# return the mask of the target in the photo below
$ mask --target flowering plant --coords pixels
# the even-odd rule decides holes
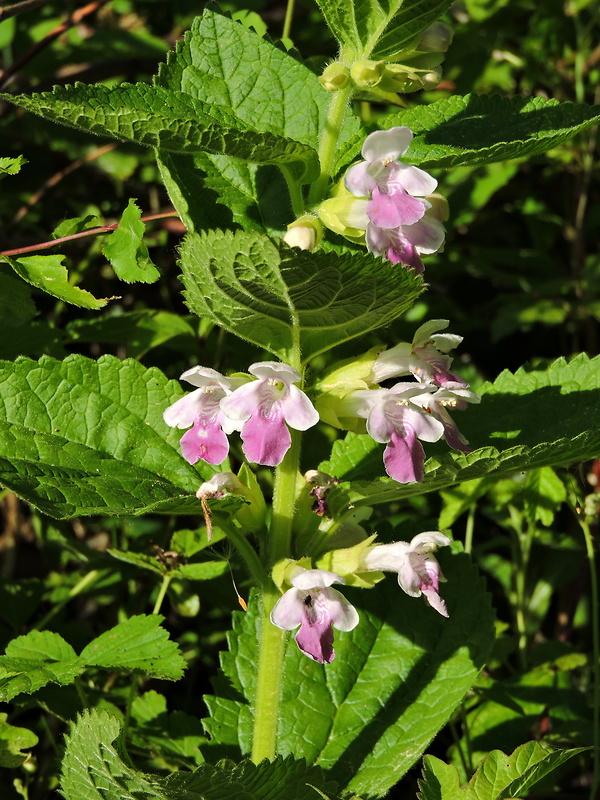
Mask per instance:
[[[318,76],[291,46],[289,26],[280,45],[256,31],[260,18],[205,9],[148,82],[58,85],[51,92],[23,90],[18,82],[5,101],[76,130],[144,147],[147,171],[158,170],[172,209],[163,215],[178,234],[177,265],[189,314],[139,316],[138,294],[124,290],[99,299],[68,277],[60,255],[29,255],[28,245],[4,251],[0,280],[7,319],[18,319],[23,358],[0,362],[1,480],[7,488],[7,553],[18,529],[9,496],[31,503],[22,534],[45,554],[47,575],[0,581],[6,651],[0,658],[0,700],[12,704],[0,725],[6,746],[0,765],[24,771],[6,791],[27,796],[23,775],[60,753],[65,800],[222,797],[371,798],[387,796],[435,738],[451,764],[425,755],[420,793],[424,799],[464,794],[486,800],[525,794],[538,779],[577,756],[598,786],[600,733],[597,721],[600,692],[597,591],[592,530],[598,507],[596,491],[584,499],[573,474],[561,479],[554,469],[598,456],[597,360],[585,355],[482,379],[505,365],[491,356],[484,369],[468,299],[460,312],[456,299],[492,253],[458,248],[467,215],[455,186],[484,168],[487,184],[460,190],[478,203],[501,186],[496,169],[556,147],[598,123],[597,108],[544,99],[443,94],[456,87],[456,65],[431,103],[452,38],[449,21],[468,13],[444,1],[317,0],[339,52]],[[54,245],[98,233],[111,233],[102,250],[116,282],[160,284],[162,296],[179,301],[172,248],[165,252],[165,276],[150,261],[139,208],[132,199],[118,224],[91,229],[87,214],[66,223]],[[561,504],[572,507],[576,523],[564,524],[565,550],[528,594],[525,577]],[[552,587],[564,589],[562,557],[579,584],[545,669],[540,607],[550,614]],[[104,313],[98,320],[69,320],[62,339],[50,337],[54,313],[38,328],[32,287],[57,301]],[[496,620],[481,571],[491,574],[490,589],[515,608],[510,641]],[[552,729],[547,705],[525,690],[537,681],[557,696],[555,751],[538,742]],[[580,604],[583,567],[570,562],[577,524],[590,566],[590,602]],[[594,282],[581,247],[575,247],[577,299],[569,324],[575,325],[585,284]],[[513,755],[486,752],[492,738],[518,727]],[[590,658],[568,647],[576,626],[594,636]],[[37,735],[12,723],[20,716],[46,738],[31,761],[19,751],[36,746]],[[25,160],[0,158],[1,175],[17,175]],[[115,354],[98,355],[97,335],[119,343]],[[182,680],[186,689],[164,697],[161,682]],[[217,664],[221,664],[212,690],[201,678]],[[69,721],[63,753],[52,737]],[[592,686],[595,716],[581,701]],[[66,356],[66,348],[90,341],[90,348]],[[145,54],[159,45],[149,39],[136,42]],[[237,604],[232,630],[225,636],[226,619]],[[577,58],[579,86],[587,69]],[[128,149],[115,158],[124,170]]]

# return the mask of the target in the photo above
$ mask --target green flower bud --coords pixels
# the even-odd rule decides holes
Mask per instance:
[[[373,384],[370,379],[374,363],[378,355],[385,349],[385,345],[377,345],[357,358],[339,362],[316,384],[316,388],[319,393],[315,403],[321,419],[334,427],[361,432],[366,430],[364,420],[356,417],[344,416],[344,398],[355,390],[372,388]]]
[[[351,67],[350,74],[356,86],[362,89],[369,89],[377,85],[380,81],[384,73],[385,67],[385,61],[360,60],[353,63]]]
[[[319,558],[316,565],[317,569],[323,569],[344,577],[347,585],[365,588],[370,588],[385,577],[382,572],[364,572],[364,553],[372,546],[377,534],[373,535],[353,546],[329,551]]]
[[[350,74],[348,68],[340,62],[333,62],[326,67],[319,79],[319,81],[327,91],[338,91],[342,89],[347,85],[350,78]]]

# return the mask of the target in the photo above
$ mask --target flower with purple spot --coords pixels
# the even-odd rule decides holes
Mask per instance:
[[[319,663],[331,663],[335,656],[333,645],[333,627],[340,631],[350,631],[355,628],[359,621],[358,613],[339,591],[330,587],[334,583],[345,583],[344,579],[335,573],[318,569],[308,570],[298,567],[291,580],[292,586],[278,601],[272,611],[270,617],[272,623],[283,630],[299,629],[295,636],[299,649],[308,656]]]
[[[163,412],[164,421],[171,427],[186,428],[193,426],[183,436],[180,441],[184,458],[192,465],[201,459],[211,464],[221,464],[228,455],[229,447],[227,435],[235,429],[220,408],[221,401],[241,383],[241,379],[227,378],[213,369],[197,366],[183,373],[180,379],[185,380],[198,388],[175,402]]]
[[[433,393],[423,393],[412,398],[413,403],[419,406],[443,425],[445,440],[450,447],[465,452],[473,452],[467,440],[460,432],[456,424],[449,414],[447,409],[465,410],[469,403],[474,404],[480,403],[481,397],[470,389],[462,382],[447,382],[444,386],[440,387]]]
[[[446,328],[449,324],[448,320],[431,320],[418,328],[411,344],[401,343],[380,353],[375,360],[371,375],[372,382],[379,384],[388,379],[411,374],[421,381],[433,383],[439,387],[449,383],[467,388],[468,386],[460,377],[449,371],[452,360],[447,354],[462,341],[462,337],[457,335],[437,332]]]
[[[430,531],[417,534],[410,543],[401,541],[385,545],[376,545],[368,549],[362,557],[362,567],[367,571],[392,571],[398,573],[398,583],[405,593],[413,597],[423,596],[427,603],[443,616],[448,617],[446,604],[439,594],[439,583],[445,581],[438,562],[433,554],[437,548],[451,544],[451,539],[437,531]]]
[[[259,362],[250,366],[248,371],[258,379],[246,383],[221,400],[220,409],[227,417],[232,428],[241,432],[244,453],[250,462],[271,466],[280,464],[291,444],[291,437],[288,426],[294,429],[303,431],[315,425],[319,419],[318,413],[307,396],[294,384],[302,379],[300,373],[289,365],[277,362]]]
[[[431,442],[438,441],[444,434],[444,424],[412,401],[416,395],[423,395],[425,389],[436,389],[432,384],[412,383],[398,383],[390,389],[357,390],[344,400],[347,413],[366,418],[367,433],[377,442],[387,443],[383,458],[387,474],[400,483],[405,483],[422,480],[425,455],[423,448],[419,440]]]

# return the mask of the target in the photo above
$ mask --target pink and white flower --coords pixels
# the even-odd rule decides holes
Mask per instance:
[[[307,396],[294,384],[302,379],[300,373],[289,365],[277,362],[257,362],[249,367],[248,371],[259,379],[244,384],[220,401],[220,411],[226,415],[230,427],[241,432],[244,453],[249,461],[268,466],[276,466],[282,461],[291,444],[291,437],[288,427],[303,431],[315,425],[319,419],[318,413]]]
[[[442,223],[437,217],[437,211],[427,197],[437,188],[437,181],[424,171],[416,167],[402,163],[398,160],[407,150],[413,137],[411,130],[403,125],[384,131],[374,132],[366,138],[362,149],[363,161],[351,167],[346,174],[344,181],[347,190],[357,198],[368,198],[363,207],[356,206],[353,213],[354,223],[352,227],[366,230],[366,243],[369,251],[387,258],[393,263],[401,263],[414,269],[417,274],[423,273],[423,265],[419,255],[435,253],[442,247],[445,233]]]
[[[333,645],[333,627],[340,631],[350,631],[355,628],[359,621],[358,613],[338,590],[330,588],[333,583],[345,583],[344,579],[337,574],[324,570],[306,570],[298,566],[296,573],[291,580],[292,588],[285,592],[273,608],[270,617],[272,623],[283,630],[292,630],[300,626],[295,639],[301,651],[314,660],[320,663],[331,663],[335,656]]]
[[[420,326],[414,336],[412,343],[401,343],[379,354],[374,363],[371,376],[373,382],[378,384],[388,379],[411,374],[421,381],[432,382],[439,387],[449,383],[465,387],[469,386],[460,377],[449,371],[452,360],[447,354],[461,343],[463,337],[447,333],[436,333],[448,326],[449,320],[432,320]]]
[[[413,402],[424,410],[443,425],[445,440],[451,448],[460,450],[464,452],[471,452],[472,450],[467,440],[460,432],[456,424],[451,417],[447,409],[465,410],[469,403],[474,404],[480,403],[481,397],[470,389],[462,382],[447,382],[444,386],[439,388],[433,393],[424,393],[413,398]]]
[[[226,434],[231,433],[234,429],[220,407],[221,400],[234,390],[241,383],[240,379],[225,378],[221,373],[209,368],[198,366],[183,373],[180,378],[199,388],[176,401],[163,412],[164,421],[171,427],[186,428],[193,426],[183,436],[180,441],[184,458],[192,465],[201,459],[211,464],[221,464],[228,455],[229,445]]]
[[[451,544],[451,539],[437,531],[429,531],[418,534],[409,543],[400,541],[385,545],[376,545],[366,551],[362,558],[362,566],[367,571],[392,571],[398,573],[398,583],[405,593],[413,597],[423,596],[427,603],[443,616],[448,617],[446,604],[439,594],[439,583],[445,581],[438,562],[433,554],[437,548]]]
[[[369,434],[376,442],[387,443],[383,458],[387,474],[398,482],[403,483],[422,480],[425,454],[419,440],[432,442],[437,441],[444,435],[444,424],[415,403],[413,399],[428,389],[436,389],[432,384],[412,383],[399,383],[389,389],[357,390],[344,400],[349,415],[367,418],[366,428]]]

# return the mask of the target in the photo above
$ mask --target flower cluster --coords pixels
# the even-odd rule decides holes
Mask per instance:
[[[332,584],[346,582],[342,576],[324,569],[305,569],[298,565],[293,565],[289,581],[291,586],[278,601],[271,614],[271,623],[284,630],[299,629],[295,637],[298,646],[303,653],[319,663],[331,663],[335,655],[333,647],[333,628],[342,631],[352,631],[360,621],[357,611]],[[423,596],[427,603],[443,616],[448,617],[446,604],[439,594],[439,583],[445,580],[438,562],[433,554],[438,547],[449,545],[452,541],[439,531],[419,533],[410,543],[401,541],[385,545],[366,546],[361,552],[357,568],[357,572],[390,571],[397,573],[399,586],[411,597]]]
[[[365,140],[362,149],[363,160],[349,168],[344,179],[346,194],[326,201],[320,207],[319,214],[324,224],[351,238],[359,238],[363,231],[368,250],[376,255],[386,258],[393,264],[402,264],[413,269],[416,274],[422,274],[424,270],[421,256],[438,252],[444,243],[445,232],[442,221],[446,216],[446,208],[444,199],[434,194],[438,182],[422,169],[399,162],[399,158],[406,153],[413,136],[409,128],[400,126],[370,134]]]
[[[249,373],[257,379],[252,381],[249,376],[228,378],[211,369],[198,366],[183,373],[180,377],[198,388],[166,408],[163,418],[170,427],[186,428],[193,426],[181,438],[182,451],[185,459],[193,464],[201,459],[212,464],[221,464],[227,456],[229,449],[227,435],[239,430],[243,442],[242,449],[249,462],[275,467],[282,461],[291,444],[291,438],[288,426],[297,430],[306,430],[317,423],[319,415],[307,396],[295,385],[301,378],[299,372],[286,364],[275,362],[257,362],[249,367]]]
[[[447,353],[463,339],[456,335],[435,333],[448,325],[448,320],[432,320],[418,328],[412,343],[402,343],[375,356],[369,373],[364,375],[362,383],[366,387],[347,393],[337,404],[336,411],[339,417],[349,418],[358,417],[366,420],[366,430],[375,441],[385,443],[384,462],[387,475],[402,483],[422,480],[425,454],[421,441],[434,442],[443,437],[451,448],[470,452],[467,440],[463,437],[448,410],[464,410],[469,403],[478,403],[481,397],[469,389],[468,384],[449,370],[452,360]],[[388,388],[371,388],[391,379],[410,375],[413,381],[400,381]]]

